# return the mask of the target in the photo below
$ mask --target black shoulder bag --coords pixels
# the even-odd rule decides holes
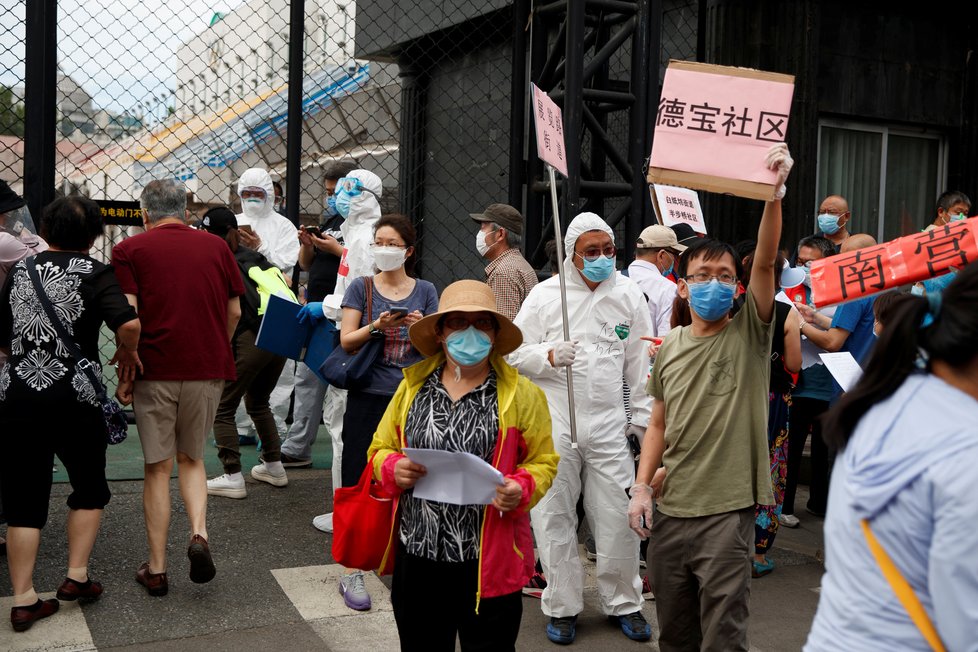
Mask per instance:
[[[119,444],[126,439],[128,432],[127,420],[120,405],[113,399],[107,396],[106,389],[92,362],[86,358],[69,333],[61,320],[57,315],[44,289],[35,265],[34,256],[25,259],[25,264],[37,296],[51,324],[60,339],[76,362],[76,367],[84,373],[95,391],[96,399],[101,407],[106,427],[107,440],[109,444]]]
[[[320,367],[321,374],[333,385],[341,389],[358,390],[369,386],[371,380],[374,364],[383,350],[384,337],[372,337],[362,347],[351,353],[346,352],[338,342],[336,346]],[[372,306],[372,277],[364,277],[366,300],[366,312],[369,323],[373,321]]]

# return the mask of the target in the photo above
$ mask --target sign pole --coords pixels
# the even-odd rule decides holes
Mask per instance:
[[[549,177],[550,192],[553,210],[553,220],[555,243],[558,262],[558,271],[561,299],[563,335],[565,341],[570,341],[569,320],[567,306],[567,298],[565,277],[563,261],[565,256],[563,248],[563,237],[559,217],[558,201],[556,185],[555,171],[552,165],[546,164]],[[571,444],[572,449],[578,449],[576,423],[576,416],[575,397],[573,379],[573,370],[572,365],[565,368],[568,397]]]

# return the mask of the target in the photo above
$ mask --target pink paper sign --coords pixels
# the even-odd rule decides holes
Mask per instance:
[[[654,184],[654,193],[662,224],[670,227],[677,224],[688,224],[696,233],[707,234],[707,229],[698,197],[698,193],[694,190],[672,186]]]
[[[748,74],[757,71],[738,71],[729,75],[671,66],[666,70],[656,118],[650,166],[654,167],[751,182],[774,184],[777,174],[765,167],[765,155],[771,144],[785,141],[794,83],[753,77]],[[790,77],[757,72],[758,76],[785,77]],[[722,70],[722,67],[700,65],[705,69]]]
[[[531,83],[533,102],[538,157],[566,177],[568,173],[561,110],[546,93]]]

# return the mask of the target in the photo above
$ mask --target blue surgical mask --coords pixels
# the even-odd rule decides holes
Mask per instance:
[[[445,340],[448,353],[455,362],[462,366],[473,366],[485,360],[492,347],[492,342],[486,333],[470,325],[466,330],[455,331],[448,335]]]
[[[614,256],[607,257],[602,255],[593,260],[584,257],[584,266],[582,272],[585,277],[592,282],[599,283],[611,277],[615,270],[615,260]]]
[[[803,284],[807,287],[811,288],[811,262],[808,262],[802,267],[804,274]]]
[[[838,221],[840,216],[837,216],[832,214],[824,213],[817,216],[819,230],[826,235],[832,235],[839,231],[840,227]]]
[[[951,215],[950,217],[950,221],[954,222],[959,221],[966,219],[966,217],[964,213],[959,213],[956,215]]]
[[[705,283],[686,283],[689,290],[689,304],[693,311],[702,319],[709,322],[717,321],[726,315],[731,309],[735,292],[736,286],[721,283],[715,278]]]
[[[343,191],[340,191],[334,195],[335,199],[335,206],[337,213],[345,219],[349,216],[352,198],[349,194]]]
[[[332,195],[327,198],[325,207],[323,213],[324,218],[330,218],[338,214],[336,206],[336,199],[335,195]]]
[[[671,262],[669,267],[667,269],[660,272],[662,276],[667,277],[673,273],[674,267],[676,261],[676,257],[670,254],[670,258]]]

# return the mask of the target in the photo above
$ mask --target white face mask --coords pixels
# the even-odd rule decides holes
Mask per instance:
[[[395,247],[373,247],[374,265],[381,271],[386,272],[395,270],[403,266],[406,259],[406,249]]]
[[[493,245],[486,244],[486,235],[494,232],[483,232],[480,228],[480,231],[476,235],[476,248],[481,257],[482,256],[485,257],[489,250]]]
[[[242,199],[242,209],[245,216],[254,219],[261,217],[265,212],[265,204],[266,200],[256,198]]]

